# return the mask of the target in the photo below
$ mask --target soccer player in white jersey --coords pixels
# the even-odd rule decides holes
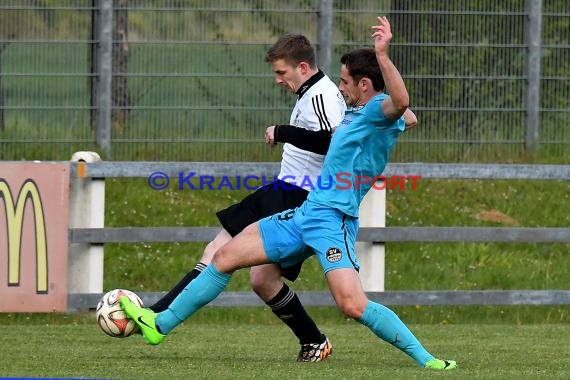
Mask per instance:
[[[275,213],[300,206],[307,198],[309,187],[301,188],[304,178],[314,183],[319,175],[334,127],[339,124],[344,115],[346,104],[336,85],[317,67],[314,48],[303,34],[287,34],[282,37],[267,51],[265,59],[272,67],[276,83],[298,96],[288,124],[271,126],[266,129],[265,137],[267,144],[285,143],[278,180],[262,187],[239,202],[217,213],[218,218],[223,228],[205,249],[199,263],[171,291],[149,308],[156,312],[164,311],[176,297],[210,263],[214,252],[252,223]],[[252,288],[281,320],[288,325],[299,340],[301,347],[297,361],[321,361],[332,353],[332,345],[304,309],[296,293],[283,282],[281,276],[294,281],[300,273],[301,263],[282,269],[278,264],[272,263],[252,268],[250,274]]]
[[[342,312],[370,329],[376,336],[407,354],[421,367],[436,370],[453,370],[457,365],[455,361],[438,359],[428,352],[413,334],[392,310],[367,298],[358,276],[359,264],[354,246],[358,229],[358,209],[362,200],[371,187],[371,179],[383,172],[396,141],[405,128],[405,113],[409,113],[409,96],[402,77],[388,56],[388,46],[392,36],[390,24],[385,17],[378,17],[378,24],[373,26],[374,49],[361,49],[345,54],[341,59],[341,75],[339,87],[349,107],[345,117],[334,133],[321,175],[331,183],[313,190],[301,207],[265,218],[251,225],[216,252],[211,264],[176,299],[167,311],[157,314],[137,306],[126,297],[121,297],[120,303],[127,314],[136,321],[149,344],[159,344],[171,330],[222,292],[236,269],[271,262],[286,268],[315,254],[323,269],[332,295]],[[346,172],[356,178],[350,189],[346,189]],[[342,186],[337,186],[339,173],[343,173]],[[368,184],[362,184],[362,178],[369,178]],[[390,95],[382,92],[385,86]]]

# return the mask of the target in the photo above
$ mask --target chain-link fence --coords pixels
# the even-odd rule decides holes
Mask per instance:
[[[535,161],[568,162],[570,143],[570,3],[566,0],[454,1],[418,0],[263,0],[144,0],[25,0],[0,2],[0,159],[61,160],[78,150],[106,151],[113,160],[278,161],[280,152],[263,144],[265,126],[287,122],[295,97],[274,85],[270,67],[263,61],[265,51],[283,32],[304,32],[319,48],[320,65],[336,80],[339,73],[339,56],[348,50],[372,44],[370,26],[376,22],[376,15],[387,14],[395,32],[390,54],[406,80],[420,126],[402,138],[394,153],[394,161],[505,162],[525,160],[532,152]]]

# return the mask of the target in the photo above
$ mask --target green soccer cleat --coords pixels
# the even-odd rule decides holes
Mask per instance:
[[[431,359],[426,363],[424,368],[436,370],[452,370],[457,368],[457,364],[456,361],[450,360]]]
[[[120,305],[128,316],[138,325],[147,343],[151,345],[157,345],[161,343],[166,336],[157,330],[155,322],[156,318],[156,313],[149,309],[140,307],[136,305],[126,296],[122,296],[119,300]]]

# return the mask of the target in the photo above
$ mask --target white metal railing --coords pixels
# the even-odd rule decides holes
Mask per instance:
[[[72,181],[71,209],[73,217],[70,222],[69,238],[70,246],[70,264],[76,274],[70,278],[69,297],[69,309],[94,307],[102,292],[103,243],[120,242],[175,242],[210,241],[220,229],[215,227],[164,227],[142,228],[123,227],[105,228],[102,222],[104,211],[104,179],[122,177],[149,177],[152,173],[161,172],[175,179],[182,173],[206,173],[213,176],[222,176],[227,174],[269,176],[278,172],[279,163],[218,163],[196,162],[102,162],[96,156],[83,152],[74,155],[71,171]],[[370,297],[386,304],[412,305],[447,304],[570,304],[570,290],[548,291],[525,290],[501,291],[444,291],[422,292],[414,291],[384,292],[384,243],[389,241],[410,242],[457,242],[461,241],[484,242],[547,242],[570,243],[570,228],[545,228],[435,227],[385,227],[385,191],[370,191],[361,208],[361,227],[358,237],[359,258],[363,264],[361,275],[364,287]],[[384,176],[418,176],[422,178],[475,179],[570,180],[570,165],[425,164],[421,163],[400,164],[394,163],[387,166]],[[252,292],[230,292],[224,294],[212,306],[249,306],[262,304]],[[301,297],[307,305],[333,304],[327,292],[301,292]],[[141,293],[144,303],[150,303],[159,298],[161,293]],[[92,275],[86,276],[88,270]]]

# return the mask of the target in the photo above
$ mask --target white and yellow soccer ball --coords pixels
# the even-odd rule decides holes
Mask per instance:
[[[96,316],[97,322],[102,331],[111,337],[122,338],[127,337],[139,330],[136,323],[127,316],[119,304],[119,298],[122,296],[126,296],[135,304],[142,307],[144,302],[133,292],[125,289],[114,289],[104,294],[97,306],[96,311]]]

